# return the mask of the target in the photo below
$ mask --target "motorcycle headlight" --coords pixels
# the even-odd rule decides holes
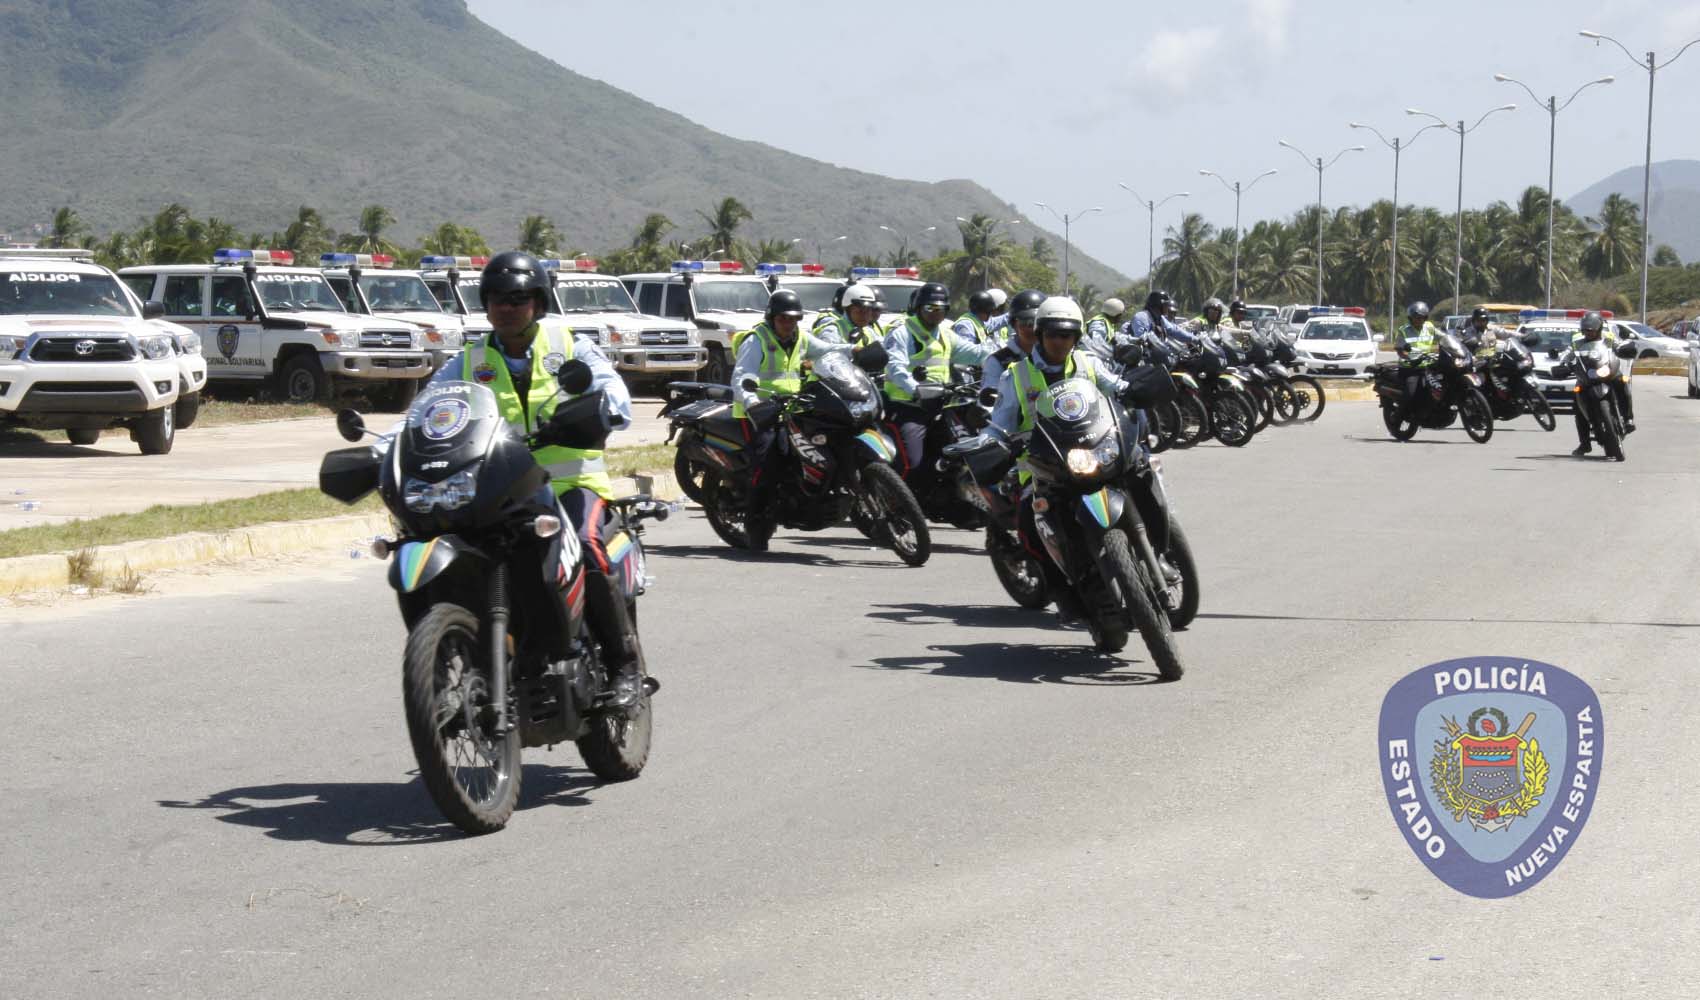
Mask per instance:
[[[1092,475],[1098,472],[1103,464],[1100,455],[1101,449],[1074,448],[1069,451],[1066,457],[1066,464],[1071,474],[1083,477]]]
[[[144,337],[139,340],[139,345],[144,356],[150,360],[161,360],[173,355],[173,337],[161,335]]]
[[[1609,376],[1610,372],[1610,365],[1602,364],[1594,371],[1598,378],[1605,378]]]
[[[441,482],[432,483],[412,477],[406,481],[403,492],[406,508],[416,513],[427,513],[438,507],[447,510],[460,509],[473,501],[476,491],[475,469],[467,469],[456,473]]]

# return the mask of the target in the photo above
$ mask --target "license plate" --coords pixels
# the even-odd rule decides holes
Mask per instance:
[[[1334,365],[1324,365],[1319,369],[1324,373],[1343,373],[1347,371],[1340,366]]]

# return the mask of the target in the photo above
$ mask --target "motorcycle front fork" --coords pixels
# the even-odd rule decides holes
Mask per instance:
[[[489,577],[486,600],[490,625],[491,699],[495,708],[494,734],[498,739],[506,735],[509,726],[508,711],[508,696],[510,664],[507,651],[508,628],[510,615],[509,598],[508,566],[505,561],[497,563]]]

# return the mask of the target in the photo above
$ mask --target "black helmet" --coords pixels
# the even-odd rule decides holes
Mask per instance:
[[[989,314],[995,309],[995,300],[989,291],[981,290],[973,292],[968,298],[968,309],[975,314]]]
[[[1160,314],[1173,305],[1173,300],[1167,292],[1160,290],[1152,290],[1148,295],[1144,305],[1145,310]]]
[[[1205,301],[1200,312],[1207,313],[1213,309],[1217,310],[1219,314],[1223,312],[1225,308],[1221,300],[1215,297],[1211,297]]]
[[[1421,319],[1426,320],[1430,315],[1431,310],[1427,303],[1420,300],[1412,303],[1408,308],[1407,313],[1408,319]]]
[[[1237,312],[1245,312],[1246,308],[1245,304],[1241,299],[1235,298],[1228,304],[1228,313],[1231,315]]]
[[[770,322],[776,315],[786,315],[798,318],[802,316],[804,311],[799,298],[795,292],[789,289],[781,288],[770,295],[766,310],[766,317]]]
[[[492,298],[518,291],[531,291],[540,308],[547,308],[552,279],[534,256],[520,251],[508,251],[492,256],[482,270],[479,283],[480,301],[488,303]]]
[[[841,311],[843,308],[843,299],[845,291],[849,286],[849,281],[835,288],[831,302],[831,309]]]
[[[1603,331],[1603,316],[1597,311],[1590,310],[1583,315],[1580,321],[1580,329],[1584,334],[1591,333],[1598,333]]]
[[[935,306],[944,309],[949,309],[950,295],[948,288],[944,285],[936,282],[929,282],[919,287],[913,295],[911,301],[911,312],[917,315],[930,307]]]
[[[1028,289],[1020,292],[1010,300],[1009,313],[1012,322],[1025,321],[1035,321],[1039,307],[1047,297],[1044,292],[1034,289]]]
[[[1482,307],[1475,307],[1472,311],[1469,318],[1472,322],[1476,320],[1490,320],[1490,315],[1486,309]]]

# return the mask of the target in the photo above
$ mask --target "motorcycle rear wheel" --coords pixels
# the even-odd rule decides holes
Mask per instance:
[[[469,610],[452,604],[439,604],[431,608],[409,632],[404,654],[403,693],[406,719],[415,758],[428,793],[446,819],[468,834],[484,834],[503,829],[518,802],[521,782],[521,745],[517,719],[511,719],[508,731],[499,738],[489,731],[495,720],[494,702],[489,687],[489,666],[479,638],[480,622]]]
[[[676,449],[674,463],[674,476],[681,489],[689,499],[701,506],[703,500],[702,482],[710,467],[689,457],[681,447]]]
[[[1170,627],[1175,630],[1185,630],[1198,613],[1200,597],[1197,567],[1188,540],[1178,521],[1171,517],[1169,527],[1169,544],[1163,555],[1181,574],[1182,580],[1178,586],[1180,593],[1175,609],[1166,611]]]
[[[1326,406],[1326,396],[1321,383],[1316,378],[1306,375],[1295,375],[1290,380],[1297,403],[1294,420],[1302,422],[1312,422],[1319,418]]]
[[[914,567],[922,566],[930,556],[930,529],[920,505],[907,485],[891,466],[875,461],[862,469],[863,491],[876,515],[877,521],[885,526],[884,544],[888,545],[905,564]]]
[[[615,782],[635,779],[641,774],[650,752],[653,725],[651,691],[654,685],[646,679],[638,704],[623,712],[608,712],[590,719],[588,732],[575,741],[578,750],[588,769],[603,781]]]
[[[1003,530],[993,525],[987,531],[986,548],[998,580],[1010,597],[1021,607],[1036,610],[1049,606],[1051,599],[1043,568],[1035,558],[1020,547],[1018,542],[1004,537]]]
[[[1113,573],[1116,585],[1162,679],[1169,681],[1178,680],[1184,673],[1184,666],[1174,643],[1167,615],[1159,612],[1153,603],[1152,593],[1145,580],[1145,574],[1132,555],[1127,538],[1120,528],[1113,528],[1106,532],[1103,541],[1107,561]]]
[[[1228,447],[1242,447],[1250,441],[1256,430],[1256,418],[1249,404],[1240,394],[1224,392],[1216,395],[1210,402],[1210,412],[1212,431],[1217,440]]]
[[[1458,415],[1463,427],[1470,438],[1477,443],[1485,443],[1492,438],[1494,421],[1491,408],[1478,389],[1470,388],[1460,397],[1458,405]]]

